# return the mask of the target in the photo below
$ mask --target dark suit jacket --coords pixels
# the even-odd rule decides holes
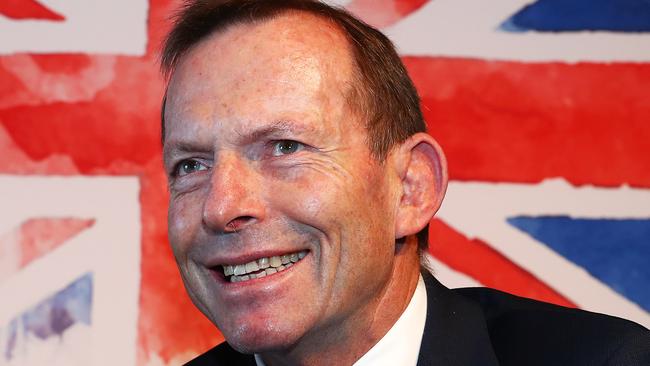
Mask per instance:
[[[635,323],[622,319],[575,309],[571,309],[519,297],[488,288],[470,288],[449,290],[427,273],[423,273],[428,297],[427,318],[419,355],[418,366],[432,365],[439,366],[575,366],[650,366],[650,331]],[[254,356],[238,353],[225,342],[186,364],[192,366],[255,365]]]

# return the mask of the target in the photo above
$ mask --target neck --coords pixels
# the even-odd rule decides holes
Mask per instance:
[[[408,305],[416,288],[420,273],[419,258],[417,252],[417,240],[414,236],[407,238],[405,242],[397,246],[391,275],[382,292],[378,293],[372,303],[362,311],[347,319],[331,329],[321,329],[309,339],[304,339],[286,352],[265,353],[261,356],[267,366],[296,365],[314,366],[323,365],[351,365],[369,350],[386,334],[399,318]]]

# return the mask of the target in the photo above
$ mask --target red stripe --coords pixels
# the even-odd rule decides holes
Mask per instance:
[[[390,26],[396,23],[417,10],[430,0],[354,0],[346,6],[347,9],[364,20],[366,22],[378,28],[382,28]]]
[[[21,267],[24,267],[32,261],[42,256],[66,242],[83,231],[93,226],[95,221],[94,219],[60,218],[41,218],[28,220],[21,225],[20,230],[22,255],[21,262]]]
[[[21,225],[6,233],[0,236],[0,256],[5,256],[10,259],[4,261],[7,268],[3,268],[0,272],[0,282],[16,273],[28,265],[33,261],[44,256],[88,228],[92,227],[94,223],[94,219],[64,218],[34,218],[24,221]]]
[[[463,180],[537,182],[550,177],[563,177],[576,185],[591,184],[603,186],[618,186],[624,184],[641,187],[650,187],[650,116],[650,64],[534,63],[485,61],[481,60],[407,57],[405,62],[421,95],[426,119],[432,134],[437,138],[448,155],[451,179]]]
[[[453,269],[466,274],[475,279],[484,285],[517,295],[557,304],[562,306],[577,307],[572,302],[538,279],[526,270],[515,264],[484,242],[476,239],[469,239],[440,220],[434,219],[430,225],[430,253]]]
[[[50,9],[49,9],[38,2],[33,0],[2,0],[0,3],[0,14],[12,19],[18,20],[33,19],[39,20],[62,21],[66,18]]]

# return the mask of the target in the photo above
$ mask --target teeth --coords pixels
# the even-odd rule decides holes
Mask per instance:
[[[223,272],[226,277],[230,276],[230,282],[240,282],[263,277],[288,269],[295,263],[302,259],[307,255],[307,251],[300,251],[302,252],[293,253],[280,256],[276,256],[263,258],[245,264],[235,265],[223,265]]]
[[[239,276],[246,274],[246,266],[244,265],[236,265],[234,268],[234,275]]]
[[[270,263],[271,267],[277,268],[278,267],[283,264],[282,263],[280,257],[276,256],[270,258]]]
[[[270,267],[270,262],[269,258],[265,257],[258,260],[258,264],[260,269],[266,269],[266,268]]]
[[[251,261],[253,262],[250,262],[245,265],[246,271],[248,273],[254,272],[259,270],[259,267],[256,261]]]
[[[228,265],[224,266],[224,274],[227,276],[233,275],[234,273],[234,267],[231,265]]]

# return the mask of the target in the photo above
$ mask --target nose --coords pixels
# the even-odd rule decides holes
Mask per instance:
[[[260,176],[246,160],[236,156],[223,154],[216,159],[213,167],[209,190],[204,203],[202,217],[204,224],[210,231],[230,233],[238,232],[264,219],[265,208],[262,197],[262,188]]]

